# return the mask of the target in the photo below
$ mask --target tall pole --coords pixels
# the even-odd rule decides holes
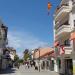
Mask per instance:
[[[40,48],[39,50],[39,73],[40,71]]]

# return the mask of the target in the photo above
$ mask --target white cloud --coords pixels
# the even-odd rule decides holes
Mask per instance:
[[[39,40],[39,38],[37,38],[30,33],[26,32],[22,33],[24,32],[20,33],[22,32],[8,32],[8,42],[9,46],[16,48],[19,55],[20,56],[21,56],[23,51],[24,51],[24,49],[28,48],[29,49],[33,49],[47,45],[49,45],[47,43]]]

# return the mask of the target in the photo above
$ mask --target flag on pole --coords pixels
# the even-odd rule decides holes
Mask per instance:
[[[50,2],[49,1],[47,6],[48,8],[48,15],[50,15],[50,12],[49,12],[52,6]]]

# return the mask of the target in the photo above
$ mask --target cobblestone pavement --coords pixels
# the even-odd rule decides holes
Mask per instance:
[[[40,72],[33,69],[35,68],[29,68],[28,70],[28,68],[24,66],[20,66],[20,68],[18,69],[12,68],[14,69],[9,69],[5,71],[3,71],[0,75],[59,75],[53,71],[49,71],[45,70],[46,71],[40,71]]]

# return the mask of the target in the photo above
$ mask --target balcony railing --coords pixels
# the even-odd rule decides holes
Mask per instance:
[[[71,25],[68,23],[68,21],[65,22],[65,23],[61,24],[62,23],[62,21],[59,22],[57,23],[56,24],[55,27],[56,29],[59,29],[62,25]],[[61,24],[61,25],[60,24]]]
[[[56,20],[57,16],[61,15],[63,13],[71,11],[70,10],[70,9],[68,4],[65,4],[61,5],[59,8],[58,6],[55,12],[55,18]]]
[[[66,54],[71,54],[72,51],[72,47],[68,46],[66,46],[64,47],[65,53]]]
[[[57,14],[61,8],[65,6],[65,7],[70,5],[66,4],[63,4],[60,6],[58,6],[55,12],[57,12],[54,14]]]
[[[61,25],[56,31],[57,36],[58,35],[64,32],[70,32],[71,30],[71,29],[70,25]]]

